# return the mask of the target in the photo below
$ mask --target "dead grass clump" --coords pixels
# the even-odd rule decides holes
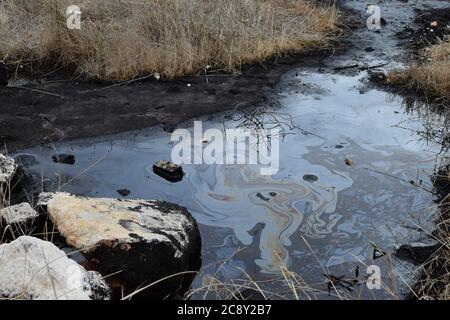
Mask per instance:
[[[416,295],[421,299],[427,299],[450,300],[450,243],[449,239],[450,229],[450,209],[447,202],[442,203],[443,209],[443,214],[438,225],[438,230],[439,232],[437,238],[441,244],[441,246],[439,250],[433,254],[432,258],[421,267],[420,278],[416,286]],[[448,197],[444,201],[449,201]]]
[[[446,247],[442,247],[435,255],[433,259],[428,262],[421,270],[421,277],[417,284],[416,295],[423,300],[429,299],[444,300],[450,300],[450,250]]]
[[[4,0],[0,3],[2,15],[0,26],[0,59],[9,64],[21,64],[34,69],[44,66],[67,68],[84,77],[112,80],[122,80],[146,74],[159,73],[168,80],[203,70],[208,66],[227,71],[238,71],[242,64],[259,62],[278,54],[297,53],[313,48],[321,47],[329,43],[336,31],[339,15],[335,5],[318,5],[305,0],[111,0],[106,3],[100,0],[78,0],[82,15],[81,30],[69,30],[66,25],[65,9],[74,2],[67,0]]]
[[[420,62],[414,63],[405,70],[396,70],[390,73],[387,78],[388,83],[404,86],[411,90],[422,92],[437,100],[444,101],[450,101],[450,37],[439,43],[423,50],[420,55]]]
[[[415,288],[416,296],[420,299],[427,299],[450,300],[450,165],[443,165],[433,177],[433,183],[437,193],[439,203],[440,217],[437,223],[437,228],[433,236],[439,242],[440,247],[427,262],[422,265],[420,269],[420,276]]]

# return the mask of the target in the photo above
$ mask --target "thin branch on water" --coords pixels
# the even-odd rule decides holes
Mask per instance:
[[[45,91],[32,88],[21,86],[8,86],[4,88],[8,88],[17,89],[30,91],[38,93],[55,97],[60,98],[62,98],[62,95],[50,92]]]
[[[156,75],[156,73],[153,73],[142,77],[129,79],[129,80],[122,81],[118,83],[104,87],[96,89],[88,90],[80,92],[82,93],[88,93],[97,92],[113,88],[118,87],[126,86],[132,83],[139,81],[145,80],[149,78],[157,76]]]
[[[406,182],[421,189],[434,195],[436,195],[436,193],[435,192],[424,187],[419,184],[418,184],[413,180],[408,180],[395,176],[391,174],[387,173],[381,171],[368,168],[364,168],[368,171],[384,175],[401,181],[404,182]]]

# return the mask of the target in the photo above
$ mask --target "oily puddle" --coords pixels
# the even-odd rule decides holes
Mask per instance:
[[[393,253],[396,245],[427,240],[427,234],[417,230],[419,226],[427,230],[432,229],[432,195],[425,189],[431,189],[430,179],[436,159],[434,147],[419,141],[414,131],[422,128],[421,120],[403,111],[400,99],[376,90],[361,90],[364,73],[356,77],[294,71],[286,75],[271,97],[281,105],[275,111],[290,116],[295,129],[284,128],[287,133],[280,144],[280,171],[272,176],[262,176],[257,165],[183,165],[185,176],[181,182],[171,183],[154,174],[151,166],[158,160],[169,159],[173,145],[169,134],[156,127],[145,130],[100,138],[73,141],[35,147],[21,152],[34,155],[39,163],[30,164],[33,171],[45,177],[44,183],[46,191],[58,189],[80,195],[103,197],[121,197],[116,190],[126,188],[132,191],[128,198],[159,199],[186,206],[200,224],[203,244],[203,269],[194,284],[193,298],[217,298],[216,293],[227,294],[246,279],[256,280],[262,289],[277,294],[271,298],[296,298],[291,286],[297,287],[299,298],[342,298],[346,297],[377,298],[401,297],[407,292],[405,282],[414,280],[413,266],[390,256],[383,256],[373,261],[374,245],[388,253]],[[329,297],[326,275],[344,276],[351,282],[359,265],[359,280],[364,281],[366,266],[375,264],[380,267],[384,290],[368,290],[365,284],[357,284],[348,290],[338,284]],[[203,129],[237,126],[238,121],[230,120],[229,113],[203,118]],[[55,164],[50,157],[56,152],[75,154],[75,165]],[[413,186],[410,181],[421,183],[421,187]],[[351,166],[345,163],[345,159],[351,160]],[[192,130],[190,121],[185,127]],[[220,283],[228,283],[225,290]]]

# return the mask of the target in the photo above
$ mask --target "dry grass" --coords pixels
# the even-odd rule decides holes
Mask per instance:
[[[319,300],[326,299],[347,300],[376,299],[380,297],[366,287],[368,276],[364,274],[335,277],[327,268],[323,266],[306,239],[301,237],[315,257],[318,265],[323,272],[323,280],[308,281],[298,273],[288,268],[281,257],[274,251],[278,267],[277,272],[266,276],[260,280],[255,280],[244,268],[226,266],[238,252],[244,252],[246,248],[241,248],[232,255],[222,260],[213,262],[208,265],[204,265],[197,275],[197,279],[201,281],[201,285],[191,289],[185,294],[184,299],[191,300],[295,300]],[[390,268],[388,276],[381,279],[381,289],[376,293],[386,298],[398,300],[400,297],[397,292],[396,273]],[[387,254],[385,258],[392,268],[391,255]],[[360,266],[365,269],[369,265],[358,259]],[[234,276],[236,272],[242,275],[239,277]]]
[[[442,101],[450,101],[450,38],[448,38],[437,44],[423,50],[420,54],[420,62],[415,62],[405,70],[397,70],[390,73],[387,79],[389,83],[405,86],[410,89],[422,92],[435,99]]]
[[[423,299],[432,298],[430,299],[450,300],[450,165],[445,165],[439,170],[433,178],[435,187],[439,194],[440,201],[438,208],[440,212],[440,217],[437,224],[436,234],[432,236],[441,243],[439,250],[433,254],[431,258],[421,267],[421,275],[416,287],[417,297]]]
[[[416,295],[421,299],[427,299],[450,300],[450,221],[448,204],[444,205],[446,211],[443,213],[443,217],[438,225],[438,233],[437,238],[441,244],[440,249],[436,252],[433,255],[421,268],[421,276],[416,286]]]
[[[389,73],[387,79],[388,83],[402,86],[410,90],[416,91],[426,96],[426,103],[419,103],[419,106],[433,107],[427,102],[432,102],[438,106],[448,106],[450,101],[450,37],[448,36],[437,43],[420,51],[417,60],[404,70],[395,70]],[[440,242],[441,247],[427,262],[420,267],[420,278],[415,287],[414,298],[429,299],[450,300],[450,174],[449,167],[445,166],[434,176],[434,185],[442,200],[437,208],[442,212],[437,225],[436,234],[430,235]],[[427,130],[427,139],[435,140],[442,145],[442,151],[448,152],[448,109],[444,109],[444,124],[441,129],[431,121]],[[442,111],[434,108],[430,111]]]
[[[418,298],[422,300],[434,299],[439,300],[450,300],[450,250],[447,243],[447,245],[442,247],[433,257],[432,259],[425,264],[421,270],[422,278],[418,281],[416,292]]]
[[[0,22],[0,59],[9,64],[22,64],[35,70],[43,66],[59,67],[69,69],[84,77],[112,80],[122,80],[149,74],[158,73],[166,78],[171,79],[203,70],[208,67],[229,71],[237,71],[243,64],[259,62],[278,54],[299,53],[309,49],[323,47],[333,38],[337,29],[339,14],[334,4],[318,5],[305,0],[110,0],[106,3],[100,0],[81,0],[77,2],[82,12],[82,30],[69,30],[66,25],[65,9],[74,2],[70,0],[2,0],[0,4],[3,17]]]

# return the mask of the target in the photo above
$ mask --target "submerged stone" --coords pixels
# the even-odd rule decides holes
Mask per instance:
[[[269,201],[270,199],[264,196],[262,193],[258,192],[256,195],[258,198],[264,201]]]
[[[63,251],[59,249],[52,243],[28,236],[22,236],[8,244],[0,245],[0,263],[2,270],[0,274],[0,297],[8,299],[57,300],[76,300],[109,299],[109,287],[97,272],[87,271],[73,260],[69,259]]]
[[[177,205],[158,201],[78,197],[65,193],[57,193],[50,197],[47,193],[46,203],[48,215],[68,244],[83,253],[87,260],[88,269],[99,271],[104,276],[114,274],[107,279],[119,295],[122,289],[128,295],[138,288],[168,276],[182,272],[199,270],[201,241],[197,223],[186,209]],[[138,297],[164,298],[168,295],[179,294],[188,289],[194,273],[190,273],[188,278],[184,275],[173,277],[141,292]]]
[[[53,162],[58,163],[64,164],[71,165],[75,164],[75,156],[71,154],[56,154],[52,156],[52,158]]]
[[[129,195],[130,195],[131,191],[128,189],[120,189],[116,191],[121,195],[121,196],[126,197]]]
[[[306,174],[303,176],[303,180],[309,182],[314,182],[318,181],[318,177],[316,175],[310,174]]]

